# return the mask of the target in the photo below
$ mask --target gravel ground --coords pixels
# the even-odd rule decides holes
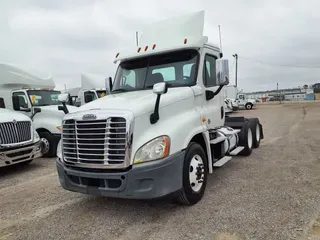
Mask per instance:
[[[281,105],[262,105],[251,111],[240,111],[234,115],[258,116],[264,126],[265,138],[258,149],[254,151],[250,157],[236,157],[220,169],[216,169],[209,179],[204,199],[196,205],[191,207],[178,206],[165,201],[146,202],[93,197],[66,191],[60,187],[56,172],[54,159],[39,159],[27,166],[6,168],[0,171],[0,239],[159,239],[215,239],[222,240],[257,239],[313,239],[320,239],[320,160],[318,156],[320,139],[320,103],[300,103]]]

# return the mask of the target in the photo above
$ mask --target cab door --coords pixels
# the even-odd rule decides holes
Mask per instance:
[[[212,98],[209,96],[217,91],[219,87],[217,83],[216,68],[216,61],[218,58],[218,52],[208,48],[203,48],[202,57],[201,59],[202,63],[202,77],[203,86],[205,90],[203,97],[203,106],[202,104],[204,116],[206,120],[206,125],[208,129],[211,129],[222,126],[224,123],[224,114],[225,116],[224,108],[223,91],[220,91],[220,93]]]

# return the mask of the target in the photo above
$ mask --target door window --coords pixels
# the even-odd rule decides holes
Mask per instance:
[[[216,81],[216,57],[210,55],[206,55],[205,58],[205,65],[203,74],[204,78],[204,84],[206,87],[210,87],[217,86]]]

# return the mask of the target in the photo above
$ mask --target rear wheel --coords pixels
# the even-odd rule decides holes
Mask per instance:
[[[260,144],[261,136],[261,132],[259,119],[257,118],[251,118],[249,119],[250,123],[253,137],[253,148],[258,148]]]
[[[207,174],[208,170],[207,165],[207,158],[203,148],[197,143],[191,142],[187,148],[184,161],[183,172],[183,187],[178,194],[177,199],[181,204],[191,205],[195,204],[201,200],[204,194],[206,186],[207,180]]]
[[[247,120],[246,120],[242,129],[239,135],[239,146],[243,146],[245,148],[238,154],[240,155],[247,156],[251,155],[252,151],[253,143],[253,135],[252,130],[250,126],[250,122]]]

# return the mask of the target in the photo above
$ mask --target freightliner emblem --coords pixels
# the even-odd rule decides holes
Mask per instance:
[[[98,117],[94,114],[87,114],[83,115],[82,119],[85,120],[90,120],[95,119]]]

